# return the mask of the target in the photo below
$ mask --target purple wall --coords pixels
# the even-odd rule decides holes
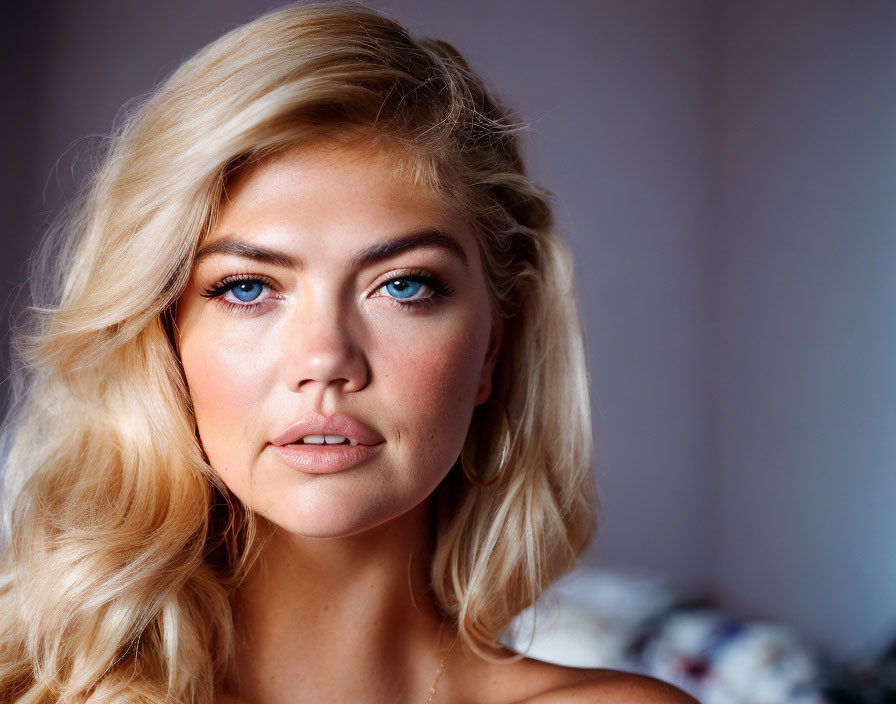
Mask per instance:
[[[714,584],[733,604],[756,616],[785,617],[841,655],[873,651],[896,636],[896,561],[892,544],[896,531],[896,158],[896,4],[763,0],[729,5],[726,15],[720,109],[722,142],[718,233],[714,262],[713,365],[714,529]]]

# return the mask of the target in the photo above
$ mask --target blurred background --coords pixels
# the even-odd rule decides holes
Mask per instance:
[[[525,143],[533,174],[557,196],[557,215],[576,255],[579,296],[592,371],[596,474],[604,497],[600,536],[586,562],[592,566],[647,569],[714,598],[742,617],[786,622],[812,643],[837,657],[852,658],[876,654],[896,633],[896,144],[896,3],[868,1],[550,0],[375,0],[417,33],[444,38],[457,46],[531,127]],[[25,279],[25,261],[45,227],[90,169],[90,149],[108,133],[121,107],[165,78],[182,61],[226,30],[280,4],[263,0],[49,0],[8,4],[3,32],[2,241],[3,321]]]

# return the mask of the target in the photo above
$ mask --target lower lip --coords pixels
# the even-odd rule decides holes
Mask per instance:
[[[354,467],[370,459],[379,453],[385,443],[381,442],[375,445],[321,445],[305,444],[271,445],[272,452],[288,465],[299,471],[312,474],[326,474],[337,473]]]

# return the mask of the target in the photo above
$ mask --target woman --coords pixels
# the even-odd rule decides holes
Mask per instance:
[[[35,326],[17,341],[27,375],[8,422],[5,488],[8,539],[0,587],[0,699],[5,702],[473,702],[686,701],[679,692],[653,681],[606,671],[573,670],[514,657],[497,640],[511,619],[572,565],[593,536],[594,506],[586,369],[567,253],[553,232],[546,196],[525,176],[512,123],[454,49],[441,42],[412,40],[401,26],[360,5],[329,3],[285,8],[232,31],[178,69],[121,128],[57,249],[54,302],[34,308]]]

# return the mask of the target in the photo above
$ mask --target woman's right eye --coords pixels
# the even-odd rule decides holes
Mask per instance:
[[[207,298],[215,299],[230,310],[240,309],[240,313],[256,308],[264,302],[270,296],[272,289],[271,285],[259,278],[239,278],[235,279],[225,279],[213,285],[201,294]]]
[[[264,284],[258,281],[242,281],[232,286],[227,293],[232,294],[235,298],[244,303],[250,303],[260,296],[265,288]]]

